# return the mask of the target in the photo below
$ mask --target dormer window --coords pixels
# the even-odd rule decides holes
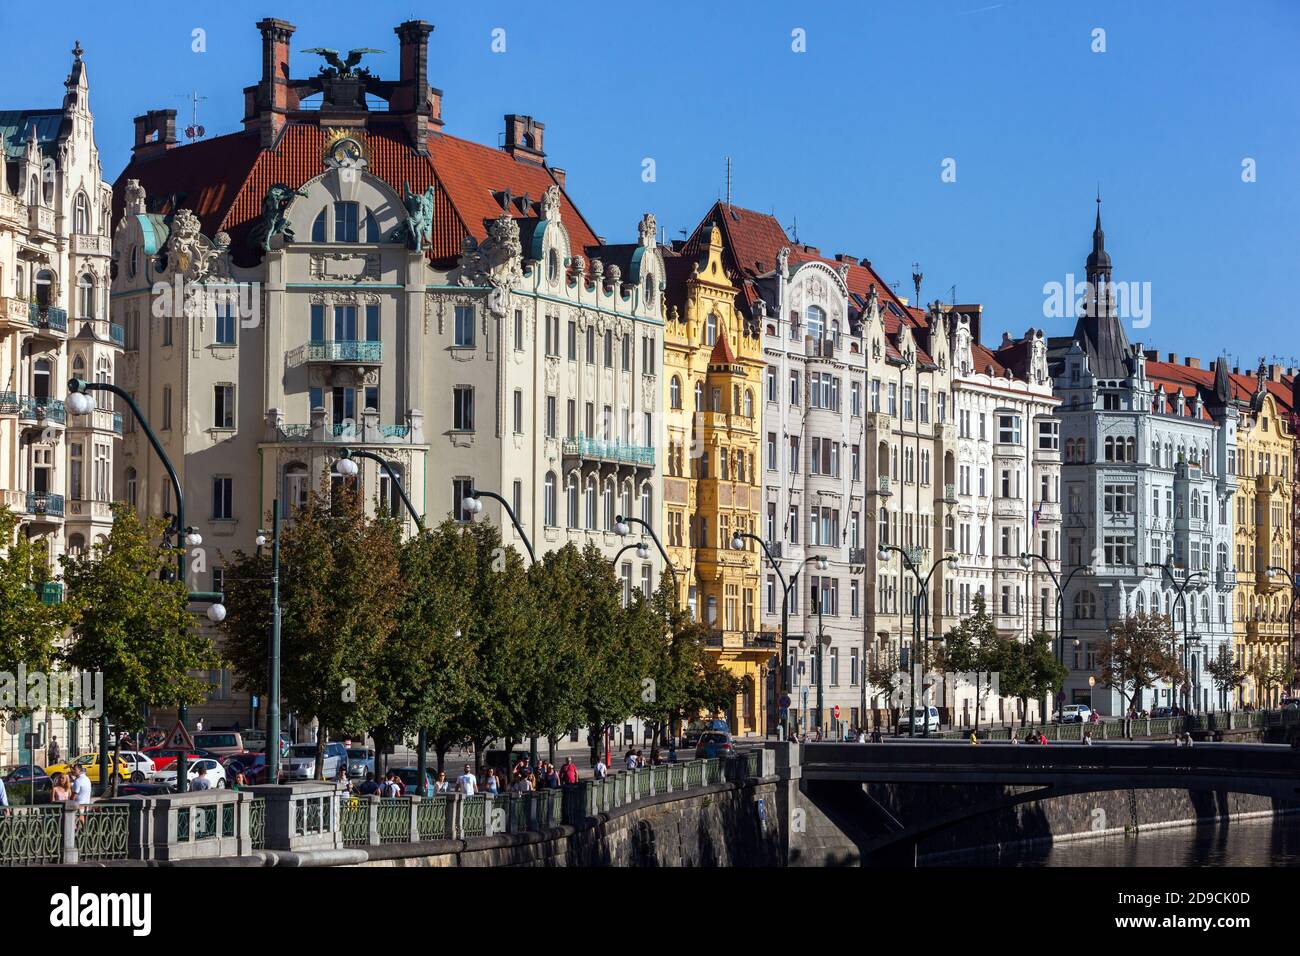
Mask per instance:
[[[559,257],[556,249],[552,248],[548,254],[548,278],[553,283],[558,281],[560,269]]]

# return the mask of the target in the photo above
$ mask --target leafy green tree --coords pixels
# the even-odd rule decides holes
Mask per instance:
[[[396,627],[402,596],[399,568],[400,545],[398,524],[387,518],[366,518],[359,495],[345,487],[328,496],[323,488],[281,528],[281,691],[285,703],[295,714],[318,723],[316,771],[323,776],[325,747],[331,731],[374,726],[386,715],[379,663],[382,648]],[[224,625],[226,653],[234,664],[240,687],[259,692],[265,687],[269,626],[266,554],[261,559],[239,552],[226,573],[227,591],[232,601]]]
[[[1002,671],[1005,649],[987,609],[983,593],[977,592],[972,600],[973,613],[951,630],[945,638],[946,648],[944,660],[947,667],[961,673],[975,674],[976,692],[975,726],[978,730],[983,703],[993,686],[992,673]]]
[[[1047,698],[1053,688],[1061,686],[1069,671],[1057,661],[1052,649],[1053,637],[1039,630],[1024,642],[1009,640],[1004,642],[1001,655],[1002,663],[1000,690],[1003,694],[1017,698],[1021,704],[1021,727],[1027,723],[1027,701],[1033,697],[1044,701],[1043,720],[1048,720]]]
[[[221,660],[210,639],[199,629],[195,616],[189,611],[186,585],[170,578],[177,552],[156,546],[165,528],[161,518],[138,518],[134,510],[120,502],[113,506],[113,526],[107,538],[84,555],[65,555],[61,560],[74,641],[63,655],[64,662],[82,672],[103,674],[103,719],[122,726],[141,717],[147,707],[191,705],[206,699],[208,684],[192,672],[217,667]],[[101,752],[101,768],[106,768],[106,754]],[[116,773],[107,778],[116,786]]]
[[[1206,662],[1206,669],[1218,689],[1220,708],[1226,708],[1228,699],[1232,693],[1243,685],[1249,673],[1241,661],[1226,644],[1221,644],[1216,655]]]
[[[56,659],[57,648],[66,626],[69,608],[62,604],[46,605],[39,590],[49,577],[45,547],[16,532],[19,519],[6,508],[0,508],[0,669],[15,674],[20,663],[29,671],[50,672]],[[0,716],[19,712],[0,696]]]
[[[1125,702],[1140,710],[1143,691],[1154,686],[1157,681],[1164,680],[1176,687],[1182,684],[1183,671],[1177,655],[1172,649],[1173,634],[1168,616],[1141,613],[1114,622],[1109,629],[1109,641],[1100,648],[1098,659],[1101,672],[1100,681],[1105,685],[1119,691]]]

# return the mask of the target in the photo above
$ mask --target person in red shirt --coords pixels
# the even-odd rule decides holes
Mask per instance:
[[[1040,745],[1047,745],[1048,741],[1044,733],[1040,732],[1039,737],[1039,741]]]
[[[566,784],[576,784],[578,781],[578,774],[576,766],[571,757],[567,757],[562,770],[562,781]]]

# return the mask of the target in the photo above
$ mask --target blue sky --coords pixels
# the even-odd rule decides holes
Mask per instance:
[[[694,225],[723,189],[725,156],[733,160],[733,201],[775,214],[823,252],[867,257],[908,296],[912,261],[925,272],[924,296],[985,304],[985,340],[1033,326],[1066,333],[1074,320],[1045,318],[1043,284],[1080,273],[1089,247],[1097,182],[1116,279],[1151,283],[1151,326],[1129,335],[1163,351],[1230,358],[1251,366],[1261,355],[1300,365],[1290,314],[1300,253],[1300,2],[1063,2],[1040,0],[915,0],[911,2],[732,2],[575,5],[501,2],[479,4],[230,2],[194,10],[150,2],[66,4],[36,32],[10,4],[0,9],[0,59],[15,65],[0,88],[0,108],[57,105],[74,38],[85,46],[105,173],[113,180],[128,159],[134,114],[172,106],[188,121],[188,91],[204,94],[200,118],[212,134],[236,129],[242,115],[242,87],[256,83],[260,67],[256,20],[271,14],[296,23],[294,75],[314,73],[318,58],[297,52],[306,47],[375,47],[388,51],[367,61],[380,76],[397,76],[395,24],[414,15],[432,21],[431,82],[442,89],[447,132],[495,144],[506,112],[530,113],[545,123],[548,159],[568,170],[569,191],[599,232],[613,240],[629,240],[642,211],[654,211],[671,238]],[[206,30],[207,52],[190,50],[195,28]],[[1242,161],[1256,162],[1256,182],[1242,182]],[[945,159],[956,162],[956,182],[940,180]],[[505,30],[506,52],[491,50],[495,28]],[[655,182],[641,181],[646,157],[655,159]],[[806,52],[793,52],[794,30],[804,30]],[[1092,52],[1097,28],[1105,30],[1105,52]]]

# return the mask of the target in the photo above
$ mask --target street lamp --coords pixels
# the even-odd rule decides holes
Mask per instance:
[[[1300,596],[1297,592],[1295,579],[1289,570],[1281,566],[1271,565],[1265,569],[1271,577],[1280,574],[1285,576],[1292,593],[1292,598],[1287,613],[1289,631],[1287,660],[1288,664],[1288,685],[1287,690],[1289,694],[1293,692],[1294,683],[1293,679],[1295,630],[1295,608]]]
[[[878,551],[878,556],[882,565],[890,560],[890,552],[897,552],[901,557],[904,567],[911,572],[918,585],[918,593],[913,603],[913,652],[909,667],[911,672],[910,687],[911,712],[909,718],[909,736],[915,737],[916,699],[916,648],[919,643],[924,651],[925,645],[921,643],[920,626],[920,610],[923,605],[926,609],[928,632],[929,610],[928,589],[931,578],[936,570],[945,562],[956,562],[956,556],[945,556],[934,561],[930,569],[923,578],[911,555],[899,546],[881,544]],[[928,737],[929,723],[928,707],[923,698],[924,721],[923,736]],[[921,676],[924,680],[924,662]]]
[[[1045,555],[1028,552],[1022,552],[1019,559],[1022,567],[1028,572],[1035,561],[1041,562],[1051,578],[1056,592],[1056,640],[1058,652],[1058,662],[1064,667],[1064,642],[1062,629],[1063,617],[1063,599],[1065,591],[1076,574],[1091,574],[1091,568],[1086,565],[1078,565],[1067,574],[1065,581],[1061,582],[1049,559]],[[1048,723],[1048,715],[1044,713],[1043,722]],[[1064,693],[1063,685],[1059,692]]]
[[[1172,554],[1164,565],[1145,561],[1144,566],[1149,569],[1161,569],[1162,575],[1167,573],[1171,585],[1175,588],[1182,611],[1184,637],[1182,654],[1183,684],[1183,711],[1185,715],[1190,712],[1189,699],[1191,692],[1188,675],[1188,644],[1192,639],[1189,635],[1189,623],[1185,595],[1188,588],[1196,578],[1203,575],[1203,571],[1185,572],[1181,586],[1173,575]]]
[[[651,525],[642,519],[619,514],[615,516],[614,532],[621,537],[625,537],[630,533],[632,525],[639,525],[644,529],[654,543],[665,563],[666,568],[673,576],[675,605],[680,605],[679,582],[677,570]]]
[[[731,540],[731,547],[735,550],[744,550],[746,539],[757,542],[781,583],[782,589],[781,636],[780,663],[778,667],[778,697],[786,691],[783,678],[785,673],[788,636],[788,598],[797,576],[797,569],[791,580],[787,582],[779,563],[774,557],[766,542],[756,535],[748,532],[736,531]],[[785,728],[778,723],[777,728],[779,736],[784,732]]]
[[[480,498],[487,497],[499,502],[509,517],[515,529],[523,541],[531,561],[535,563],[536,559],[533,547],[513,510],[505,498],[494,492],[471,488],[466,497],[462,499],[461,505],[462,510],[472,515],[482,513],[483,505]]]
[[[196,547],[203,541],[197,530],[184,524],[184,496],[180,481],[173,465],[153,430],[129,392],[112,383],[73,378],[68,382],[69,394],[64,406],[75,415],[86,415],[94,409],[95,404],[88,391],[105,391],[124,401],[143,431],[166,471],[176,499],[174,523],[177,545],[176,580],[184,586],[186,579],[187,547]],[[220,592],[187,592],[189,602],[209,602],[208,616],[215,624],[224,619],[226,612]],[[100,719],[100,780],[108,784],[108,752],[107,721]],[[177,761],[177,791],[182,792],[188,791],[188,753],[182,751]],[[184,728],[188,717],[188,706],[182,703],[178,708],[178,720]],[[171,527],[165,534],[165,543],[170,541]]]

